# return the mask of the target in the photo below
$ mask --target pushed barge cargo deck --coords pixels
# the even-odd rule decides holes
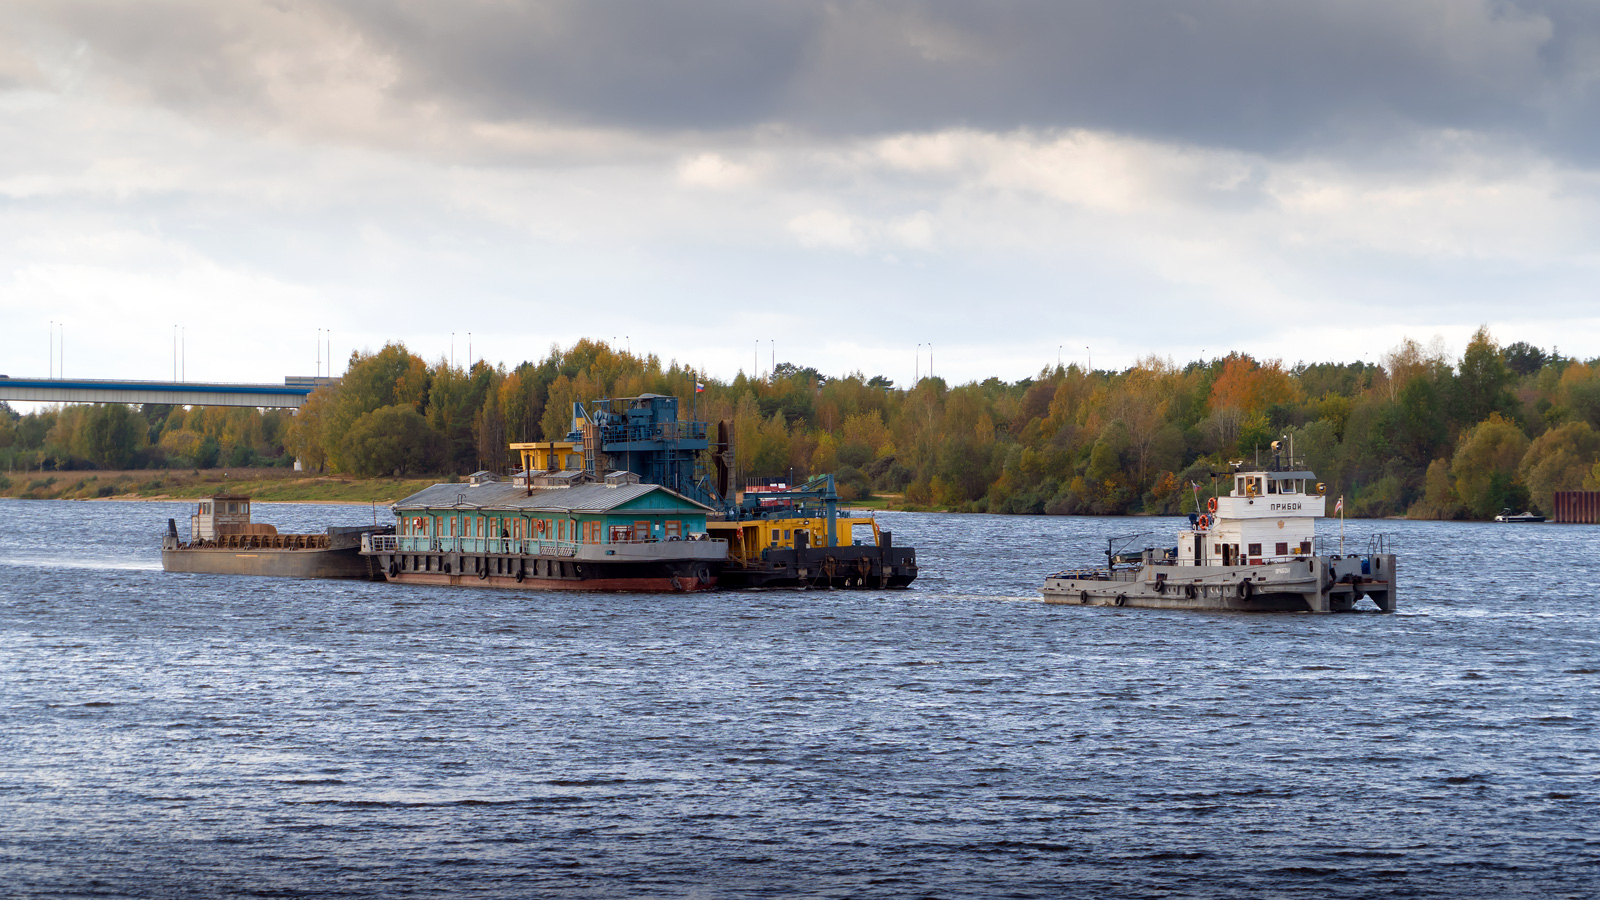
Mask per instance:
[[[174,519],[170,519],[162,544],[162,569],[171,572],[309,578],[373,579],[374,572],[359,552],[364,535],[391,533],[392,528],[375,526],[329,527],[324,533],[282,534],[271,524],[251,522],[251,497],[238,494],[219,494],[200,500],[191,516],[189,542],[182,542]]]
[[[1293,466],[1233,471],[1231,493],[1210,499],[1207,513],[1192,515],[1189,529],[1179,532],[1177,547],[1129,549],[1144,534],[1109,539],[1105,565],[1070,569],[1046,577],[1042,592],[1045,602],[1056,604],[1202,610],[1334,612],[1354,611],[1364,599],[1383,612],[1395,611],[1397,592],[1396,556],[1379,539],[1364,553],[1345,553],[1341,542],[1337,553],[1317,552],[1316,521],[1325,514],[1326,501],[1312,472]]]

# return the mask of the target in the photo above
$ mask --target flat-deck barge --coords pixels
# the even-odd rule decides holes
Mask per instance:
[[[306,578],[371,579],[377,577],[374,568],[359,554],[363,535],[393,531],[382,526],[330,527],[322,533],[296,534],[279,533],[274,525],[251,521],[251,499],[248,495],[223,493],[199,500],[190,518],[190,540],[182,542],[175,520],[169,518],[162,544],[162,569],[171,572]]]

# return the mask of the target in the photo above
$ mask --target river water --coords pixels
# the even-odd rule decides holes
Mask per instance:
[[[1333,616],[1218,614],[1048,606],[1036,601],[1043,576],[1067,563],[1095,561],[1108,533],[1176,527],[1177,521],[883,513],[899,543],[917,546],[924,576],[905,592],[757,592],[670,596],[520,592],[167,574],[159,569],[158,534],[187,504],[0,501],[0,894],[13,897],[1306,897],[1600,897],[1600,527],[1351,521],[1351,547],[1387,531],[1401,552],[1400,613]],[[372,521],[368,507],[257,504],[257,517],[289,530]]]

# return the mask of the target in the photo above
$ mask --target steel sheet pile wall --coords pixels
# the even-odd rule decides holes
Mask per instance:
[[[1560,491],[1554,493],[1554,521],[1561,523],[1600,524],[1600,491]]]

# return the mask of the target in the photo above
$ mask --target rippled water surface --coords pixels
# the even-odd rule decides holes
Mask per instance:
[[[1212,897],[1594,897],[1600,894],[1600,528],[1352,521],[1352,545],[1378,529],[1396,535],[1402,556],[1400,613],[1337,616],[1214,614],[1046,606],[1036,601],[1043,576],[1066,563],[1093,561],[1105,534],[1176,526],[1174,521],[885,514],[898,542],[917,546],[924,575],[909,591],[724,593],[684,596],[542,593],[183,575],[159,570],[159,531],[185,504],[0,501],[0,894],[23,897]],[[367,507],[258,504],[257,517],[288,529],[371,522]]]

